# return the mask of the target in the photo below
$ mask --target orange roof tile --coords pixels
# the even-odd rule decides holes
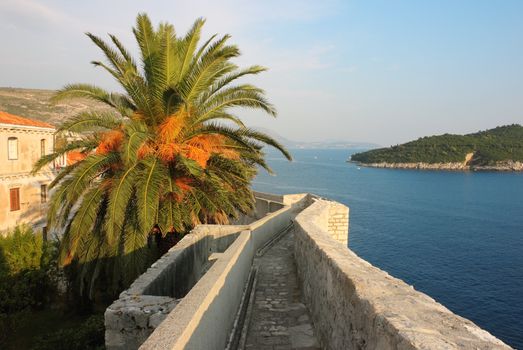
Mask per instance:
[[[71,165],[86,158],[86,154],[82,153],[78,151],[69,151],[71,152],[67,152],[67,165]]]
[[[28,126],[48,128],[53,128],[54,130],[54,126],[50,124],[43,122],[22,117],[10,114],[6,112],[0,111],[0,123],[5,124]]]

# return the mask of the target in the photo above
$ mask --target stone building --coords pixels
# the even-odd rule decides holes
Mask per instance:
[[[4,233],[19,224],[27,223],[37,228],[45,228],[45,213],[49,196],[48,189],[49,184],[55,177],[55,167],[50,165],[45,167],[35,174],[31,174],[34,163],[43,155],[51,153],[54,148],[54,136],[55,128],[51,125],[43,122],[25,118],[0,111],[0,233]]]

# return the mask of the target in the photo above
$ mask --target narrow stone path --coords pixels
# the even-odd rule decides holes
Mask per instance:
[[[254,263],[258,266],[257,283],[255,289],[255,294],[245,346],[245,349],[274,350],[292,349],[307,350],[320,349],[318,342],[314,334],[314,330],[308,310],[303,303],[301,291],[298,284],[296,267],[293,255],[293,246],[294,236],[291,230],[262,256],[256,259]]]

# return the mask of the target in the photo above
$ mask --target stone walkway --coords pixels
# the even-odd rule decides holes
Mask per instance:
[[[320,349],[308,311],[303,302],[297,279],[296,267],[293,255],[293,243],[294,237],[291,230],[262,256],[256,259],[254,263],[258,266],[257,281],[255,289],[255,297],[250,317],[248,331],[245,345],[245,349],[273,350],[294,349],[307,350]]]

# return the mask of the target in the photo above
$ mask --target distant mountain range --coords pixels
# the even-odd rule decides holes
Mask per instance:
[[[0,111],[3,111],[24,117],[47,122],[56,126],[66,119],[80,112],[93,108],[102,109],[107,107],[97,102],[85,99],[77,99],[52,105],[49,101],[54,92],[53,90],[28,89],[4,87],[0,87]],[[288,148],[293,149],[319,149],[323,148],[330,149],[372,149],[380,146],[375,144],[358,142],[342,141],[323,141],[315,142],[290,140],[269,129],[260,127],[253,127],[270,135]]]
[[[280,135],[276,132],[270,129],[262,127],[253,127],[253,129],[263,132],[269,135],[276,140],[281,143],[286,147],[292,149],[366,149],[373,149],[382,146],[372,143],[360,142],[356,142],[337,140],[315,141],[299,141],[291,140]]]

